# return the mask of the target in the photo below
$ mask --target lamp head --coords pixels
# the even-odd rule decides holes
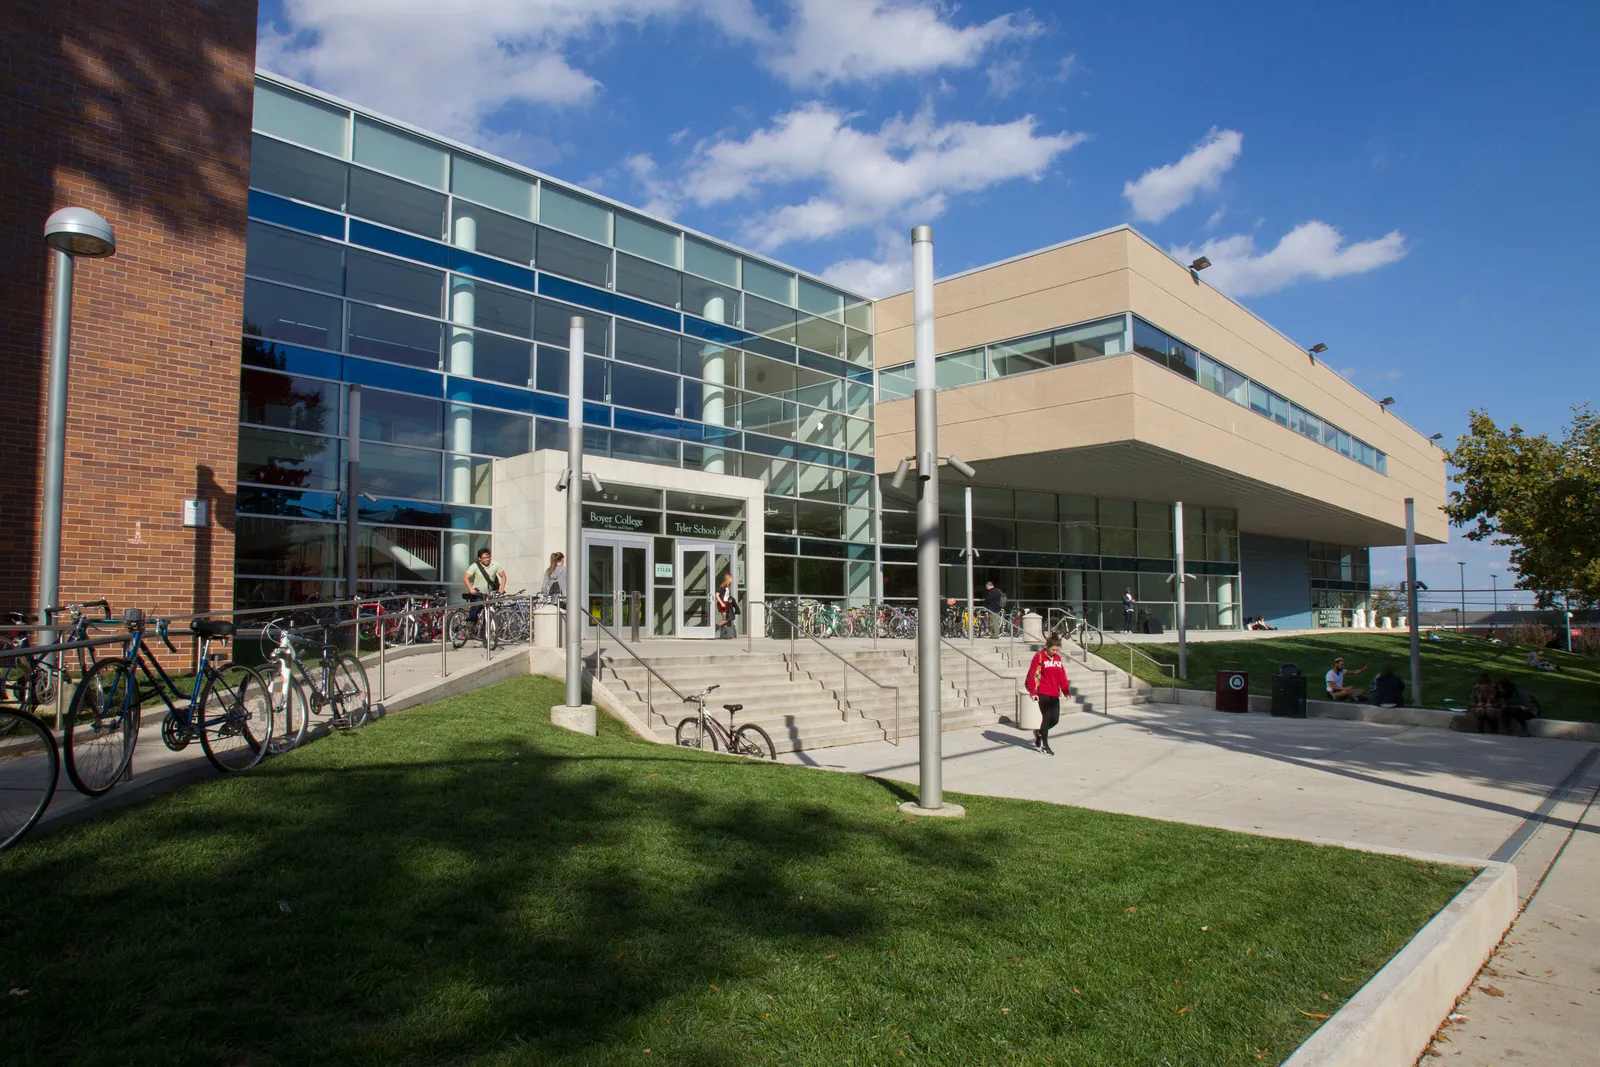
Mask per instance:
[[[902,459],[899,463],[891,482],[892,487],[898,490],[902,487],[909,472],[910,466],[910,459]]]
[[[955,456],[951,456],[946,457],[950,465],[961,474],[968,479],[973,479],[976,475],[974,469],[969,465]]]
[[[1190,265],[1189,270],[1197,272],[1206,269],[1212,265],[1210,260],[1206,257],[1202,255],[1194,260]]]
[[[1325,343],[1317,343],[1309,348],[1308,351],[1312,354],[1320,354],[1328,350]]]
[[[1394,403],[1396,398],[1392,397],[1385,397],[1379,401],[1381,407],[1386,408]]]
[[[113,228],[102,216],[88,209],[79,207],[67,207],[54,212],[47,220],[44,231],[47,244],[66,254],[91,258],[109,256],[115,252],[115,240]]]
[[[1437,441],[1443,438],[1443,433],[1436,433],[1427,438],[1431,441]]]

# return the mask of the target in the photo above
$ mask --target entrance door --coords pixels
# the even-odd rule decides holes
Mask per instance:
[[[736,546],[730,543],[712,543],[681,540],[677,544],[677,601],[678,605],[677,632],[684,637],[714,637],[719,619],[715,607],[715,589],[723,573],[733,574],[735,596],[739,593],[740,583],[736,565]]]
[[[636,615],[643,626],[647,622],[646,607],[651,546],[648,538],[637,540],[609,537],[586,537],[583,600],[591,626],[597,621],[611,628],[625,639],[628,635],[622,628],[631,626]]]

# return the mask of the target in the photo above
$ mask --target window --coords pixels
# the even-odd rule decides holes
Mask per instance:
[[[388,126],[357,116],[353,157],[356,161],[391,174],[441,190],[446,188],[446,172],[448,168],[448,154],[442,147]]]
[[[295,344],[334,349],[339,348],[342,337],[342,302],[336,298],[306,292],[264,282],[247,279],[245,284],[243,332]]]
[[[1269,408],[1268,393],[1266,389],[1251,380],[1248,386],[1250,408],[1258,414],[1269,415]]]
[[[518,455],[529,451],[532,419],[527,416],[481,408],[468,408],[458,405],[451,405],[452,419],[465,414],[471,419],[472,452],[502,457]]]
[[[348,166],[343,162],[287,145],[267,137],[254,135],[252,145],[249,182],[251,186],[283,196],[337,210],[344,209]]]
[[[1137,353],[1165,366],[1168,362],[1172,341],[1167,335],[1139,318],[1134,317],[1134,348]]]
[[[682,289],[681,302],[683,310],[713,322],[733,324],[739,316],[740,308],[739,293],[732,289],[685,274],[682,278]]]
[[[836,290],[801,277],[798,283],[798,303],[801,310],[812,315],[825,317],[836,323],[843,323],[844,295]]]
[[[1114,318],[1100,320],[1056,332],[1054,339],[1055,352],[1054,361],[1058,365],[1127,351],[1125,321],[1122,315]]]
[[[610,369],[610,402],[617,405],[675,416],[678,409],[678,377],[623,364],[613,364]]]
[[[472,347],[472,376],[526,388],[530,385],[532,374],[532,345],[524,341],[518,341],[486,333],[467,334]],[[466,332],[458,330],[457,337]]]
[[[684,269],[729,286],[737,288],[741,282],[738,257],[729,251],[687,235],[684,240]]]
[[[350,177],[348,213],[437,240],[443,231],[447,198],[441,194],[359,168],[353,168]]]
[[[646,220],[626,214],[618,214],[615,219],[615,245],[619,249],[670,267],[677,267],[679,263],[679,234],[675,231]]]
[[[432,448],[443,448],[442,420],[444,407],[440,402],[410,395],[364,388],[361,400],[361,435],[363,439]]]
[[[344,260],[342,246],[316,238],[304,236],[276,227],[253,221],[247,225],[246,273],[334,294],[343,292]]]
[[[677,336],[648,329],[619,321],[616,326],[615,358],[620,361],[670,372],[676,374],[680,371],[679,340]]]
[[[746,353],[744,357],[744,372],[743,381],[746,389],[776,396],[792,396],[796,387],[797,368],[793,365]]]
[[[345,110],[258,80],[254,88],[253,125],[257,129],[341,158],[347,158],[346,142],[350,114]]]
[[[346,293],[350,298],[438,317],[442,308],[444,275],[438,271],[382,256],[353,250],[349,253],[346,280]]]
[[[350,305],[350,325],[348,347],[350,353],[428,369],[438,369],[440,361],[440,345],[443,325],[436,321],[356,303]]]
[[[609,350],[610,317],[567,305],[541,299],[535,302],[534,339],[542,344],[554,345],[565,351],[570,341],[570,318],[577,314],[584,319],[584,350],[589,353],[606,354]]]
[[[339,438],[314,436],[245,426],[240,428],[236,476],[239,481],[314,491],[335,491],[341,486]]]
[[[461,154],[455,153],[451,171],[451,192],[526,219],[533,218],[533,180]]]
[[[857,302],[846,305],[845,314],[845,324],[853,329],[869,333],[872,329],[872,305],[868,302]]]
[[[1010,342],[988,346],[988,377],[1001,377],[1054,366],[1054,354],[1052,334],[1046,333],[1032,337]]]
[[[772,337],[791,344],[795,341],[796,314],[792,309],[754,296],[746,296],[743,327],[750,332]]]
[[[610,280],[611,253],[609,249],[559,232],[541,228],[536,265],[541,269],[604,288]]]
[[[340,415],[340,387],[336,383],[247,369],[241,374],[240,421],[289,429],[331,434],[339,433]]]
[[[526,338],[533,335],[534,297],[486,283],[468,283],[458,278],[455,282],[457,292],[467,289],[472,293],[472,321],[462,325],[473,325]]]
[[[616,291],[676,309],[682,299],[680,275],[676,270],[654,264],[627,254],[618,253],[616,257]]]
[[[337,576],[342,570],[340,553],[342,526],[338,524],[240,516],[235,525],[235,568],[237,573],[295,577]]]
[[[795,301],[794,290],[795,275],[747,258],[743,262],[743,286],[746,291],[792,307]]]
[[[610,245],[612,238],[612,212],[602,205],[566,192],[545,181],[540,187],[540,222],[605,245]]]
[[[1168,364],[1171,369],[1192,380],[1196,379],[1197,369],[1198,352],[1191,347],[1180,342],[1174,341],[1172,346]]]
[[[810,317],[802,314],[797,325],[796,338],[799,345],[834,357],[844,357],[845,330],[843,326],[824,318]]]
[[[1289,426],[1289,404],[1286,399],[1274,393],[1268,393],[1270,417],[1276,422],[1284,426]]]
[[[452,240],[459,247],[477,251],[521,264],[529,264],[534,261],[536,227],[529,222],[478,206],[458,201],[453,207]]]
[[[375,495],[432,500],[441,499],[441,457],[439,453],[379,444],[365,444],[361,450],[359,475],[361,490]]]
[[[941,389],[954,387],[983,380],[985,376],[986,357],[984,348],[978,347],[967,351],[948,354],[937,359],[935,367],[936,386]]]

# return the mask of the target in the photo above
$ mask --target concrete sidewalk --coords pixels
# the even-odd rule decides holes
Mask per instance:
[[[1234,715],[1158,705],[1141,705],[1107,715],[1069,714],[1052,735],[1054,758],[1034,752],[1028,732],[1006,725],[943,734],[943,783],[948,791],[1034,799],[1270,835],[1462,857],[1488,858],[1593,746],[1568,741],[1461,734],[1433,729],[1326,720]],[[918,754],[914,739],[900,746],[883,742],[781,756],[784,762],[871,774],[916,783]]]

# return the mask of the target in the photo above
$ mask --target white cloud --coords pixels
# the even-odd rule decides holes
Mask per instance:
[[[1226,215],[1228,210],[1226,206],[1221,206],[1209,217],[1205,224],[1205,229],[1209,230],[1214,229],[1222,222]]]
[[[1067,54],[1059,60],[1055,77],[1055,81],[1064,82],[1083,69],[1082,65],[1075,54]]]
[[[910,118],[895,116],[873,131],[856,128],[850,115],[815,101],[776,117],[772,123],[742,139],[721,139],[695,146],[682,183],[683,196],[701,206],[754,197],[770,188],[806,184],[817,187],[805,200],[762,212],[746,220],[744,237],[758,247],[769,250],[795,241],[822,239],[869,226],[928,220],[942,213],[950,195],[980,191],[1017,178],[1038,179],[1058,156],[1083,141],[1085,134],[1040,132],[1032,115],[997,125],[960,121],[938,124],[929,108]]]
[[[1189,202],[1201,191],[1214,191],[1219,187],[1222,176],[1234,165],[1242,151],[1242,134],[1233,130],[1214,129],[1187,154],[1176,162],[1149,170],[1137,180],[1125,183],[1123,192],[1138,219],[1155,222],[1161,221]]]
[[[1306,279],[1324,280],[1367,272],[1403,259],[1407,252],[1404,236],[1398,230],[1372,240],[1348,244],[1337,229],[1321,221],[1308,221],[1294,228],[1269,251],[1257,253],[1253,236],[1242,234],[1210,240],[1197,247],[1186,245],[1172,248],[1172,255],[1184,263],[1204,254],[1213,264],[1205,273],[1205,280],[1236,297],[1271,292]]]
[[[870,297],[879,298],[908,290],[912,282],[912,267],[909,248],[906,248],[904,258],[884,261],[866,258],[847,259],[833,264],[822,273],[824,278],[848,290]]]
[[[1000,98],[1007,97],[1021,88],[1024,82],[1024,68],[1021,60],[1014,58],[997,62],[987,67],[985,73],[988,80],[990,95]]]
[[[748,0],[454,0],[447,6],[432,0],[284,0],[284,21],[261,29],[258,47],[259,65],[383,110],[432,130],[480,143],[486,139],[485,119],[510,104],[580,105],[591,101],[600,90],[599,80],[570,63],[566,50],[571,41],[614,25],[695,14],[708,19],[734,38],[764,39],[770,32]]]
[[[976,65],[986,51],[1000,42],[1037,34],[1041,29],[1030,19],[1007,14],[978,25],[957,27],[942,19],[943,5],[925,0],[791,0],[793,16],[767,63],[779,75],[795,86],[816,86],[833,82],[868,81],[888,76],[925,73],[944,68],[968,68]]]
[[[670,181],[663,178],[653,157],[645,152],[624,158],[622,166],[638,187],[645,193],[646,201],[643,206],[645,211],[664,218],[671,218],[681,206],[681,199]]]

